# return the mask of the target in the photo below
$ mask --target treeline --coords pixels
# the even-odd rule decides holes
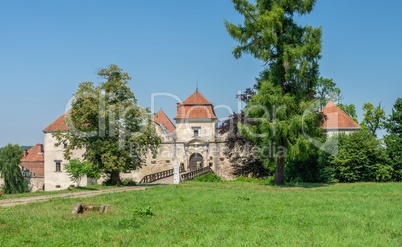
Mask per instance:
[[[348,182],[373,181],[377,182],[398,181],[402,181],[402,98],[398,98],[393,107],[391,114],[378,122],[376,129],[384,128],[388,133],[381,139],[376,138],[376,132],[363,121],[361,124],[362,130],[348,135],[344,134],[339,134],[328,139],[324,150],[315,149],[310,156],[306,159],[297,160],[293,159],[288,162],[286,172],[286,177],[288,181],[318,182]],[[327,151],[332,147],[332,155]]]
[[[328,141],[320,126],[322,115],[318,114],[317,109],[322,108],[329,99],[339,104],[341,97],[340,90],[332,79],[320,77],[319,63],[322,46],[322,28],[299,24],[296,16],[307,16],[314,8],[316,1],[285,1],[263,0],[250,1],[244,0],[233,0],[234,7],[243,18],[243,23],[239,24],[225,20],[226,30],[237,44],[232,51],[235,58],[240,58],[245,54],[250,55],[264,63],[253,87],[245,90],[244,94],[238,96],[240,100],[245,101],[244,116],[236,129],[230,127],[226,142],[228,150],[226,156],[231,162],[236,164],[235,173],[243,175],[251,170],[247,167],[253,167],[251,175],[264,174],[256,166],[262,167],[274,176],[274,184],[282,184],[286,181],[326,182],[331,181],[353,182],[358,181],[401,181],[401,166],[402,110],[402,100],[398,99],[390,116],[386,117],[381,105],[375,106],[368,102],[363,107],[365,112],[361,131],[348,135],[338,135]],[[339,105],[348,114],[357,121],[354,105]],[[389,132],[382,140],[377,140],[375,132],[384,127]],[[312,140],[333,145],[319,149],[311,144]],[[254,148],[240,148],[246,144]],[[236,118],[232,116],[229,121],[234,122]],[[223,126],[235,126],[230,123]],[[275,151],[270,147],[278,147]]]
[[[375,182],[402,181],[402,98],[397,98],[391,113],[388,117],[380,106],[372,108],[368,107],[369,103],[365,104],[364,120],[360,123],[362,130],[348,134],[340,133],[322,140],[325,144],[319,148],[312,145],[305,151],[305,155],[301,155],[287,159],[285,169],[285,181],[291,182]],[[221,127],[222,131],[227,133],[226,144],[230,151],[226,154],[235,165],[235,175],[260,177],[275,174],[275,166],[267,160],[262,159],[259,153],[243,153],[241,161],[236,154],[240,150],[233,148],[237,145],[253,146],[252,142],[242,137],[237,127],[231,130],[227,127],[230,121],[226,121]],[[376,138],[376,132],[382,129],[386,130],[387,134],[380,139]],[[350,104],[348,114],[356,120],[354,106]],[[376,117],[372,117],[374,112],[381,112]],[[230,119],[237,121],[240,116]],[[242,115],[243,121],[246,116]]]

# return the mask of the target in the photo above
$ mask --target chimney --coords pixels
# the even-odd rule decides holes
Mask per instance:
[[[23,152],[23,156],[24,158],[27,157],[28,153],[28,150],[24,150]]]

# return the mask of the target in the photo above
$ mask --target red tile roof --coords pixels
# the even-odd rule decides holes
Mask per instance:
[[[49,133],[57,131],[67,131],[68,129],[68,127],[65,120],[65,115],[67,114],[64,114],[61,116],[48,126],[42,132]]]
[[[161,110],[154,116],[153,121],[160,125],[163,125],[166,129],[172,133],[176,132],[175,131],[175,127],[174,125],[169,118],[165,113],[163,110]]]
[[[177,103],[177,115],[174,119],[217,119],[216,115],[215,114],[213,105],[199,92],[197,91],[194,93],[181,103]]]
[[[32,172],[37,176],[43,177],[44,175],[44,149],[42,144],[36,144],[36,145],[29,149],[24,151],[24,154],[21,160],[21,165],[27,169]]]
[[[196,91],[186,99],[183,102],[184,105],[212,105],[200,92]]]
[[[360,129],[360,126],[349,116],[342,110],[331,101],[320,111],[324,114],[324,118],[323,122],[321,126],[324,130],[356,130]]]

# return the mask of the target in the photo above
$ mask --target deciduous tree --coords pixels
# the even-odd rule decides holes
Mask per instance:
[[[98,179],[100,176],[99,172],[95,170],[91,163],[86,161],[82,161],[76,158],[71,160],[70,160],[68,164],[64,165],[67,172],[72,180],[72,181],[76,182],[79,187],[80,183],[83,177]]]
[[[342,99],[341,95],[341,91],[337,86],[336,88],[336,83],[331,79],[327,78],[319,77],[317,81],[317,84],[315,89],[316,97],[320,101],[321,107],[325,106],[328,102],[329,101],[337,102],[338,104],[341,99]]]
[[[366,131],[360,131],[347,135],[339,135],[339,142],[338,153],[333,157],[329,157],[330,162],[334,169],[335,175],[334,177],[341,182],[377,181],[389,181],[393,170],[391,166],[389,166],[385,153],[380,141],[376,139],[373,135]]]
[[[365,129],[374,136],[378,136],[376,134],[377,130],[382,129],[384,125],[384,123],[386,119],[386,115],[384,110],[381,106],[381,103],[377,106],[376,107],[370,103],[364,103],[363,108],[364,112],[363,117],[364,115],[363,120],[361,124],[364,129]]]
[[[3,189],[5,194],[23,193],[29,191],[27,181],[23,176],[20,166],[20,162],[23,155],[22,151],[18,145],[13,145],[9,144],[2,149],[0,153],[0,168],[1,174],[4,180],[4,185]]]
[[[98,73],[105,81],[96,87],[93,82],[84,82],[80,84],[72,102],[72,107],[70,111],[67,115],[67,121],[69,129],[66,133],[58,132],[55,135],[60,143],[66,142],[70,143],[65,151],[65,158],[69,160],[73,149],[85,149],[84,159],[92,164],[95,170],[109,175],[110,183],[115,184],[120,182],[120,172],[130,171],[141,167],[141,162],[145,156],[150,151],[155,152],[161,140],[155,132],[149,111],[137,105],[137,100],[128,85],[128,81],[132,78],[116,65],[111,65],[107,68],[100,69]]]
[[[338,103],[338,107],[341,109],[350,117],[357,123],[358,123],[358,121],[355,105],[353,104],[344,104],[340,103],[339,105]]]

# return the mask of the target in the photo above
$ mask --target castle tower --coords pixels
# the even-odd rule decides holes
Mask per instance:
[[[181,103],[177,103],[177,116],[174,118],[176,122],[176,136],[178,142],[186,142],[190,141],[194,139],[199,139],[206,142],[214,141],[216,136],[218,120],[215,114],[213,106],[198,90],[191,95]]]

